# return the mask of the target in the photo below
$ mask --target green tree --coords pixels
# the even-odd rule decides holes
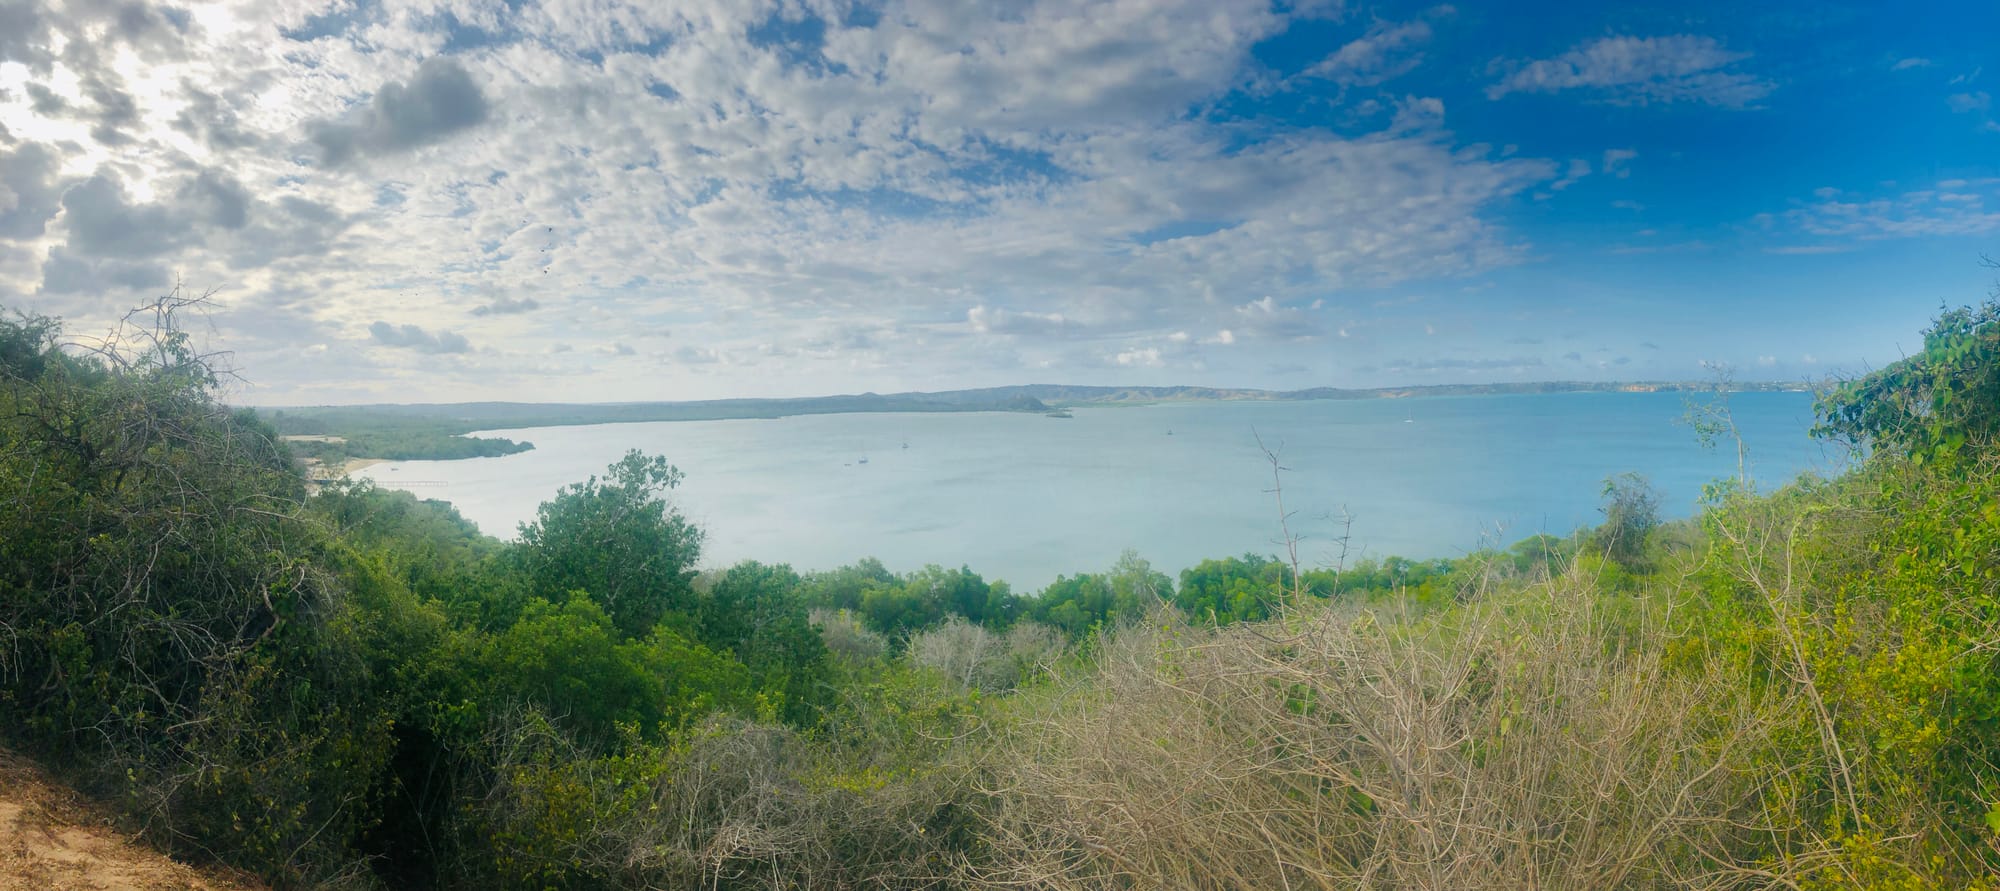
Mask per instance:
[[[1292,574],[1289,566],[1271,557],[1252,554],[1218,560],[1209,558],[1182,572],[1174,603],[1190,616],[1220,624],[1263,619],[1271,615],[1273,608],[1285,598],[1292,585]]]
[[[1591,533],[1587,543],[1589,548],[1633,571],[1641,571],[1646,568],[1647,545],[1654,530],[1660,525],[1659,496],[1644,476],[1636,473],[1627,473],[1606,479],[1602,487],[1604,523]]]
[[[58,324],[45,318],[0,319],[0,734],[136,804],[168,843],[292,879],[344,860],[390,748],[387,713],[375,699],[365,643],[377,626],[361,621],[332,565],[324,532],[304,514],[304,485],[269,426],[215,401],[215,358],[195,351],[178,320],[203,302],[175,292],[133,313],[104,340],[65,343]]]
[[[1172,581],[1157,571],[1134,551],[1126,550],[1110,572],[1102,574],[1080,574],[1074,577],[1059,577],[1026,605],[1026,613],[1033,619],[1062,629],[1073,638],[1080,637],[1098,627],[1116,624],[1119,620],[1140,616],[1155,603],[1172,596]]]
[[[522,525],[517,559],[536,593],[558,601],[574,590],[583,590],[601,605],[620,633],[627,637],[640,637],[666,618],[685,631],[694,621],[693,579],[702,541],[701,530],[686,520],[665,496],[682,481],[682,473],[663,459],[633,450],[611,466],[604,477],[569,486],[539,507],[536,520]]]
[[[827,646],[809,618],[801,578],[789,566],[743,561],[716,578],[701,603],[699,628],[704,644],[731,653],[749,669],[752,683],[775,706],[778,713],[797,724],[806,722],[827,674]]]
[[[1821,395],[1817,408],[1821,419],[1813,432],[1821,437],[1842,439],[1857,445],[1900,452],[1921,462],[1950,458],[1970,442],[1982,445],[1993,442],[2000,426],[2000,324],[2000,294],[1976,308],[1964,307],[1943,311],[1925,333],[1923,350],[1865,377],[1840,383]]]
[[[736,660],[689,640],[667,627],[656,627],[642,639],[623,638],[607,613],[591,598],[578,591],[560,604],[537,599],[530,602],[517,624],[484,642],[476,659],[486,693],[496,703],[533,703],[585,738],[605,745],[615,740],[618,724],[633,725],[649,736],[657,736],[718,708],[744,708],[751,702],[751,674]]]

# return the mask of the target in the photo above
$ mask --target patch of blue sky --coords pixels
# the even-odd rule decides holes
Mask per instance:
[[[447,39],[439,51],[446,55],[472,52],[506,45],[517,41],[520,35],[517,30],[504,24],[495,31],[465,23],[449,10],[440,15],[438,21],[442,26]],[[505,22],[507,17],[502,17],[500,21]]]
[[[298,28],[278,30],[283,39],[301,42],[308,42],[323,38],[340,36],[347,33],[354,25],[371,21],[376,10],[376,4],[369,2],[361,2],[351,5],[337,5],[324,12],[309,16]]]
[[[846,67],[829,63],[823,54],[827,25],[824,20],[812,14],[795,12],[791,15],[776,13],[748,29],[745,36],[752,46],[772,52],[783,64],[819,73],[842,73]]]
[[[962,158],[955,158],[954,179],[975,188],[1031,182],[1058,185],[1071,181],[1073,176],[1057,164],[1047,151],[1024,149],[978,137],[961,149],[975,160],[969,164]]]

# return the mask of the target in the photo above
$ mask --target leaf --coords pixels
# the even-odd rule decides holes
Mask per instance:
[[[2000,835],[2000,804],[1997,804],[1984,815],[1984,820],[1986,824],[1996,835]]]

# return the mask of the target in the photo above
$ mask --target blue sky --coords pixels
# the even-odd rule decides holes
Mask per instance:
[[[1798,380],[1863,371],[1901,356],[1939,306],[1982,300],[1997,274],[1978,262],[2000,246],[2000,7],[1989,3],[1891,4],[1393,4],[1179,0],[608,2],[29,2],[0,9],[0,304],[64,316],[83,335],[177,279],[219,300],[201,335],[243,369],[243,402],[674,399],[943,388],[1033,382],[1301,387],[1566,379],[1687,379],[1722,361],[1744,378]]]

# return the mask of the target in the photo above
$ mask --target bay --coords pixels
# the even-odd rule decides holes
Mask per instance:
[[[1693,513],[1704,483],[1736,474],[1734,446],[1705,450],[1683,424],[1684,398],[1676,393],[1570,393],[1345,401],[1172,403],[1148,406],[1075,408],[1068,420],[1024,413],[850,414],[764,419],[552,427],[491,433],[536,443],[533,451],[497,458],[382,463],[355,475],[450,503],[489,534],[507,538],[562,486],[600,472],[630,448],[665,456],[687,475],[672,497],[680,510],[707,530],[703,565],[725,566],[746,558],[823,570],[872,555],[899,572],[932,563],[969,568],[1032,592],[1062,574],[1104,570],[1130,547],[1170,574],[1210,556],[1279,552],[1283,535],[1271,471],[1258,438],[1280,455],[1283,502],[1305,563],[1326,565],[1340,558],[1343,528],[1348,561],[1364,556],[1449,557],[1542,532],[1563,534],[1598,521],[1601,483],[1614,473],[1641,472],[1660,492],[1669,518]],[[1832,474],[1846,466],[1844,450],[1809,439],[1811,396],[1805,393],[1737,393],[1730,402],[1758,480],[1767,489],[1807,470]]]

